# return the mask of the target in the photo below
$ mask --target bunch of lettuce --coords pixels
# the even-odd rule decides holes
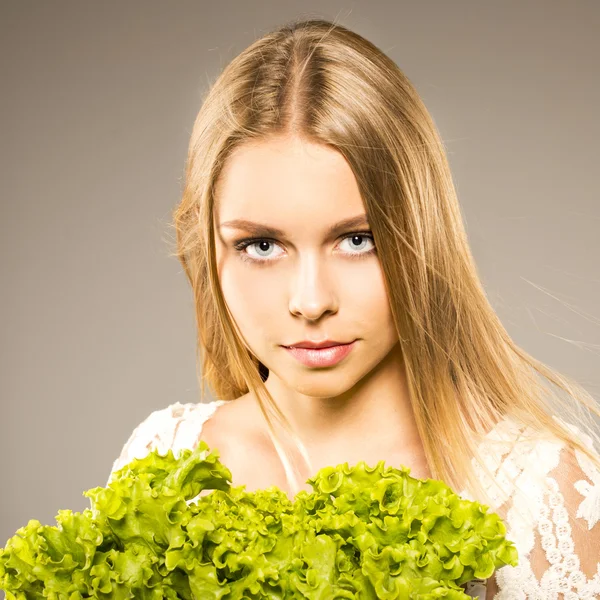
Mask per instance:
[[[257,599],[361,599],[469,600],[461,585],[474,578],[489,578],[498,567],[517,564],[517,549],[505,537],[506,529],[499,517],[482,504],[462,499],[441,481],[411,478],[410,469],[385,467],[383,460],[372,468],[363,463],[323,468],[309,482],[313,492],[300,491],[292,501],[277,487],[246,493],[245,486],[231,487],[231,473],[218,459],[219,455],[203,442],[194,450],[183,450],[177,458],[170,449],[164,457],[155,451],[115,472],[107,488],[97,487],[83,493],[91,499],[91,508],[79,513],[61,509],[56,518],[57,526],[45,526],[35,519],[19,529],[0,552],[0,585],[9,600],[33,599],[76,600],[85,598],[118,599],[252,600]]]

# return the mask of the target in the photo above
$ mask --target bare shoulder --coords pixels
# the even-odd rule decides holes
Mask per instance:
[[[260,410],[254,402],[249,393],[236,399],[223,404],[218,408],[210,419],[204,423],[199,439],[203,441],[212,449],[219,451],[219,460],[231,471],[234,486],[245,484],[247,491],[263,489],[271,485],[282,485],[280,464],[265,438],[260,418]]]
[[[252,427],[248,420],[248,402],[247,395],[246,395],[220,405],[214,412],[210,418],[203,423],[199,439],[207,443],[210,448],[218,448],[220,451],[232,445],[232,442],[247,433],[249,427]]]
[[[240,456],[243,448],[256,447],[256,431],[257,427],[256,420],[251,414],[249,396],[245,395],[220,405],[208,420],[203,423],[199,438],[207,444],[209,448],[218,450],[222,461],[229,467],[229,462]]]

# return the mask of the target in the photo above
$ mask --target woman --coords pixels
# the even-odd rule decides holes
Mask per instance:
[[[259,39],[232,61],[213,84],[198,115],[191,138],[183,198],[174,215],[178,253],[195,295],[202,392],[205,379],[219,401],[174,406],[152,413],[131,435],[112,471],[153,449],[195,447],[201,439],[219,452],[237,484],[251,490],[276,485],[293,496],[322,466],[363,461],[409,466],[414,477],[441,479],[465,497],[483,502],[507,522],[507,537],[517,545],[520,565],[500,567],[488,582],[474,582],[467,593],[479,598],[591,598],[600,593],[600,459],[593,442],[599,439],[582,416],[575,426],[573,407],[600,414],[589,393],[528,355],[512,341],[487,300],[470,251],[442,141],[421,99],[397,65],[369,41],[339,25],[319,19],[287,25]],[[291,348],[313,344],[330,349]],[[573,414],[568,423],[555,413]]]

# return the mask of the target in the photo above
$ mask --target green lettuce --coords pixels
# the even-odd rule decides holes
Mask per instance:
[[[45,526],[33,518],[0,548],[0,585],[8,600],[42,599],[75,600],[90,598],[121,600],[125,598],[202,600],[307,599],[313,600],[354,599],[469,600],[461,586],[474,578],[489,578],[498,567],[517,564],[517,548],[505,537],[506,527],[498,515],[488,512],[489,506],[463,499],[441,481],[412,478],[408,467],[386,467],[383,460],[371,468],[363,462],[352,467],[346,464],[321,469],[309,482],[313,492],[300,491],[292,501],[277,487],[246,493],[245,486],[231,487],[231,472],[218,459],[220,454],[202,442],[195,450],[183,450],[176,458],[170,449],[164,456],[154,451],[114,472],[107,487],[97,487],[84,492],[92,506],[81,513],[59,510],[55,526]]]

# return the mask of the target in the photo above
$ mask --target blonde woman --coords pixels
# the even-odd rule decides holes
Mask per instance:
[[[410,466],[413,477],[441,479],[463,496],[483,502],[506,521],[507,535],[517,546],[520,565],[500,567],[490,580],[465,585],[468,594],[483,599],[600,598],[600,456],[590,414],[600,414],[591,396],[582,388],[528,355],[512,341],[487,300],[470,251],[443,143],[420,97],[398,66],[372,43],[341,25],[320,19],[292,23],[262,37],[234,59],[213,83],[198,114],[191,137],[183,197],[174,214],[178,256],[192,287],[197,319],[201,402],[173,405],[153,413],[133,431],[112,471],[152,450],[193,448],[203,439],[232,471],[233,483],[252,490],[276,485],[293,497],[322,466],[361,462]],[[218,400],[203,402],[205,383]]]

